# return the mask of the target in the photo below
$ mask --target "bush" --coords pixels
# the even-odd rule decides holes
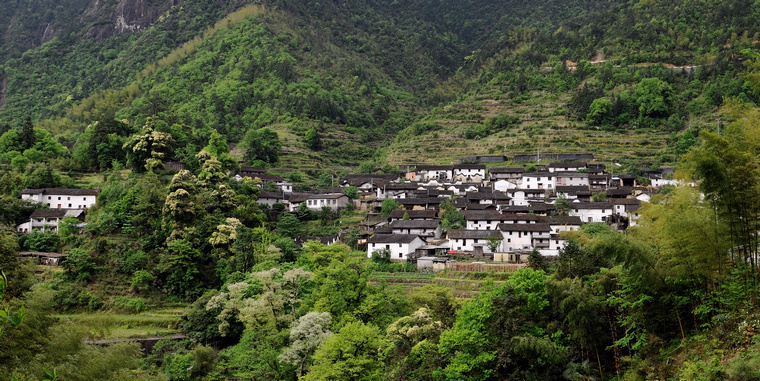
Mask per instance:
[[[147,308],[146,304],[140,299],[136,298],[122,297],[117,299],[115,304],[117,308],[127,312],[138,313],[146,310]]]
[[[145,270],[137,270],[133,275],[131,281],[131,287],[136,290],[140,290],[145,288],[149,286],[154,279],[153,275],[149,272]]]
[[[59,242],[59,236],[54,232],[48,231],[46,232],[36,232],[25,235],[20,238],[20,246],[29,251],[52,252],[57,249]]]

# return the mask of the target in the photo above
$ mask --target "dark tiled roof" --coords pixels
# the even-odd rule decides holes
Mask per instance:
[[[579,216],[547,216],[545,217],[540,217],[541,222],[550,224],[551,225],[570,225],[579,226],[583,224]]]
[[[23,189],[20,194],[33,194],[56,195],[79,196],[83,196],[96,195],[101,191],[97,189],[79,189],[57,188],[44,188],[40,189]]]
[[[391,222],[390,227],[392,229],[436,229],[439,224],[439,220],[398,220]]]
[[[371,238],[366,242],[371,243],[409,243],[416,239],[420,237],[417,235],[405,234],[377,234]]]
[[[419,165],[416,167],[416,171],[449,171],[453,170],[453,166],[451,165]]]
[[[467,169],[484,170],[486,169],[486,165],[482,164],[458,164],[454,166],[453,167],[454,170],[461,169]]]
[[[342,197],[349,197],[344,194],[340,193],[331,193],[329,194],[320,194],[312,195],[307,199],[338,199]]]
[[[493,238],[502,239],[503,237],[500,231],[494,230],[448,230],[448,239],[486,239]]]
[[[84,211],[80,209],[41,209],[33,211],[30,218],[63,218],[67,216],[74,217],[81,215]]]
[[[499,224],[498,227],[501,231],[524,232],[552,232],[550,225],[546,223],[536,223],[534,224]]]
[[[499,173],[523,173],[525,168],[521,167],[491,167],[488,172],[494,174]]]
[[[534,172],[532,173],[525,173],[524,172],[523,177],[555,177],[555,173],[549,172]]]
[[[429,218],[436,218],[436,210],[393,210],[390,215],[390,218],[401,219],[403,218],[404,214],[408,214],[410,219]]]
[[[467,203],[465,206],[466,210],[476,211],[485,210],[496,210],[496,205],[494,204],[487,204],[471,203]]]

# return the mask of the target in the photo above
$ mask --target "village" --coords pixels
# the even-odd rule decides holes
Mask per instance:
[[[592,154],[545,154],[543,159],[558,160],[549,163],[507,167],[486,165],[507,161],[507,156],[480,156],[461,159],[461,165],[407,165],[405,171],[394,173],[349,174],[338,180],[336,186],[319,191],[295,191],[292,183],[279,176],[266,173],[264,168],[243,166],[232,178],[239,181],[246,177],[260,180],[262,189],[257,202],[264,207],[294,213],[303,205],[314,212],[326,209],[336,212],[349,208],[366,213],[357,246],[366,249],[368,257],[379,255],[393,262],[413,261],[423,268],[429,268],[455,257],[514,264],[525,263],[533,250],[544,256],[556,257],[565,242],[562,232],[573,231],[588,223],[605,223],[621,233],[637,222],[639,205],[666,186],[675,184],[672,167],[650,170],[643,174],[615,174],[602,163],[594,163]],[[96,204],[99,189],[23,189],[21,198],[49,207],[34,211],[29,220],[15,228],[21,234],[37,231],[57,231],[64,218],[71,217],[80,222],[79,227],[84,227],[86,210]],[[461,214],[459,225],[443,226],[442,216],[446,208]],[[346,237],[339,235],[324,237],[298,237],[297,244],[314,238],[326,244],[345,242]],[[517,155],[513,162],[538,162],[538,155]],[[390,204],[393,210],[382,214],[385,204]],[[356,192],[346,192],[353,186]],[[639,184],[643,178],[647,184]]]

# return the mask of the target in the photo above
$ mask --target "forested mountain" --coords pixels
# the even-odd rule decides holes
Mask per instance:
[[[760,43],[760,6],[753,0],[545,0],[250,1],[246,0],[12,0],[0,3],[0,372],[13,379],[112,380],[549,380],[760,379],[760,335],[758,236],[760,225]],[[398,205],[364,197],[368,210],[307,208],[308,191],[331,189],[340,174],[385,172],[379,183],[397,175],[401,163],[449,164],[476,154],[512,155],[538,152],[591,153],[614,172],[637,175],[650,167],[674,165],[682,186],[668,186],[650,197],[635,213],[639,220],[622,235],[603,223],[589,223],[560,235],[566,243],[551,261],[534,250],[527,268],[508,273],[474,272],[430,274],[359,247]],[[61,216],[52,199],[45,205],[21,199],[22,189],[58,188],[97,196],[97,203],[75,218]],[[438,212],[445,230],[467,225],[456,203],[443,200]],[[61,267],[36,267],[18,257],[21,250],[32,256],[65,253]],[[626,210],[639,200],[613,198],[600,191],[586,197],[609,202],[593,206]],[[33,212],[57,219],[58,232],[34,231]],[[180,334],[142,349],[120,339]],[[275,174],[292,183],[294,210],[285,207]],[[337,198],[359,198],[359,188],[348,185]],[[250,165],[251,177],[231,179],[241,165]],[[338,235],[344,244],[325,245],[311,238],[330,240]],[[30,235],[13,229],[28,221]]]
[[[0,57],[5,60],[0,76],[0,124],[18,127],[27,115],[59,137],[59,141],[72,150],[86,143],[85,127],[101,118],[113,116],[136,128],[149,116],[192,129],[196,147],[204,146],[214,128],[232,143],[240,143],[246,132],[268,126],[280,135],[287,155],[280,168],[299,167],[311,173],[372,158],[378,146],[389,146],[374,158],[402,164],[405,157],[412,161],[454,161],[463,151],[521,153],[545,147],[568,150],[586,126],[645,126],[651,138],[632,137],[650,147],[646,152],[628,153],[625,159],[644,156],[650,162],[672,162],[678,154],[667,150],[689,129],[703,128],[716,122],[712,109],[726,96],[756,97],[736,75],[744,70],[743,61],[751,58],[758,26],[750,1],[620,2],[616,1],[478,2],[420,1],[390,2],[375,1],[314,3],[274,1],[248,6],[245,1],[209,2],[198,0],[145,2],[113,1],[24,4],[9,1],[2,5],[3,42]],[[651,115],[640,115],[638,99],[632,93],[642,79],[656,77],[667,84],[664,109]],[[519,119],[509,136],[478,127],[490,117],[505,113],[515,114]],[[447,155],[430,156],[417,139],[406,138],[428,132],[443,136],[425,138],[425,145],[440,143],[453,148]],[[613,104],[603,113],[586,118],[593,99],[608,98]],[[304,133],[314,128],[321,144],[306,143]],[[658,64],[692,66],[685,75],[671,67],[658,70]],[[404,128],[412,128],[392,145],[383,144]],[[597,139],[615,145],[618,134],[603,134]],[[562,70],[569,62],[580,66],[575,72]],[[593,152],[606,159],[608,150],[602,146]],[[93,167],[80,157],[73,166]],[[453,102],[447,111],[431,108]],[[473,137],[487,141],[467,142]]]

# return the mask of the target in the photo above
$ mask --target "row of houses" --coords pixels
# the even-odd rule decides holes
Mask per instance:
[[[372,256],[377,250],[386,251],[393,260],[403,261],[423,256],[453,254],[492,257],[497,260],[520,262],[534,249],[546,256],[556,256],[564,243],[562,233],[578,229],[583,223],[607,223],[620,231],[636,223],[641,202],[648,201],[652,189],[640,187],[635,175],[605,173],[605,165],[581,162],[561,162],[539,167],[539,171],[527,173],[524,168],[493,167],[486,171],[485,165],[471,164],[444,166],[418,166],[408,171],[402,180],[376,177],[372,175],[354,175],[340,183],[345,186],[352,185],[362,190],[362,201],[366,200],[367,208],[377,210],[382,200],[393,197],[402,209],[392,213],[388,225],[374,229],[374,236],[367,240],[367,255]],[[443,233],[436,216],[441,213],[441,205],[447,200],[462,212],[466,223],[463,229],[452,229]],[[666,170],[651,171],[651,179],[664,179]],[[567,201],[557,205],[559,198]],[[406,221],[398,221],[402,215]]]

